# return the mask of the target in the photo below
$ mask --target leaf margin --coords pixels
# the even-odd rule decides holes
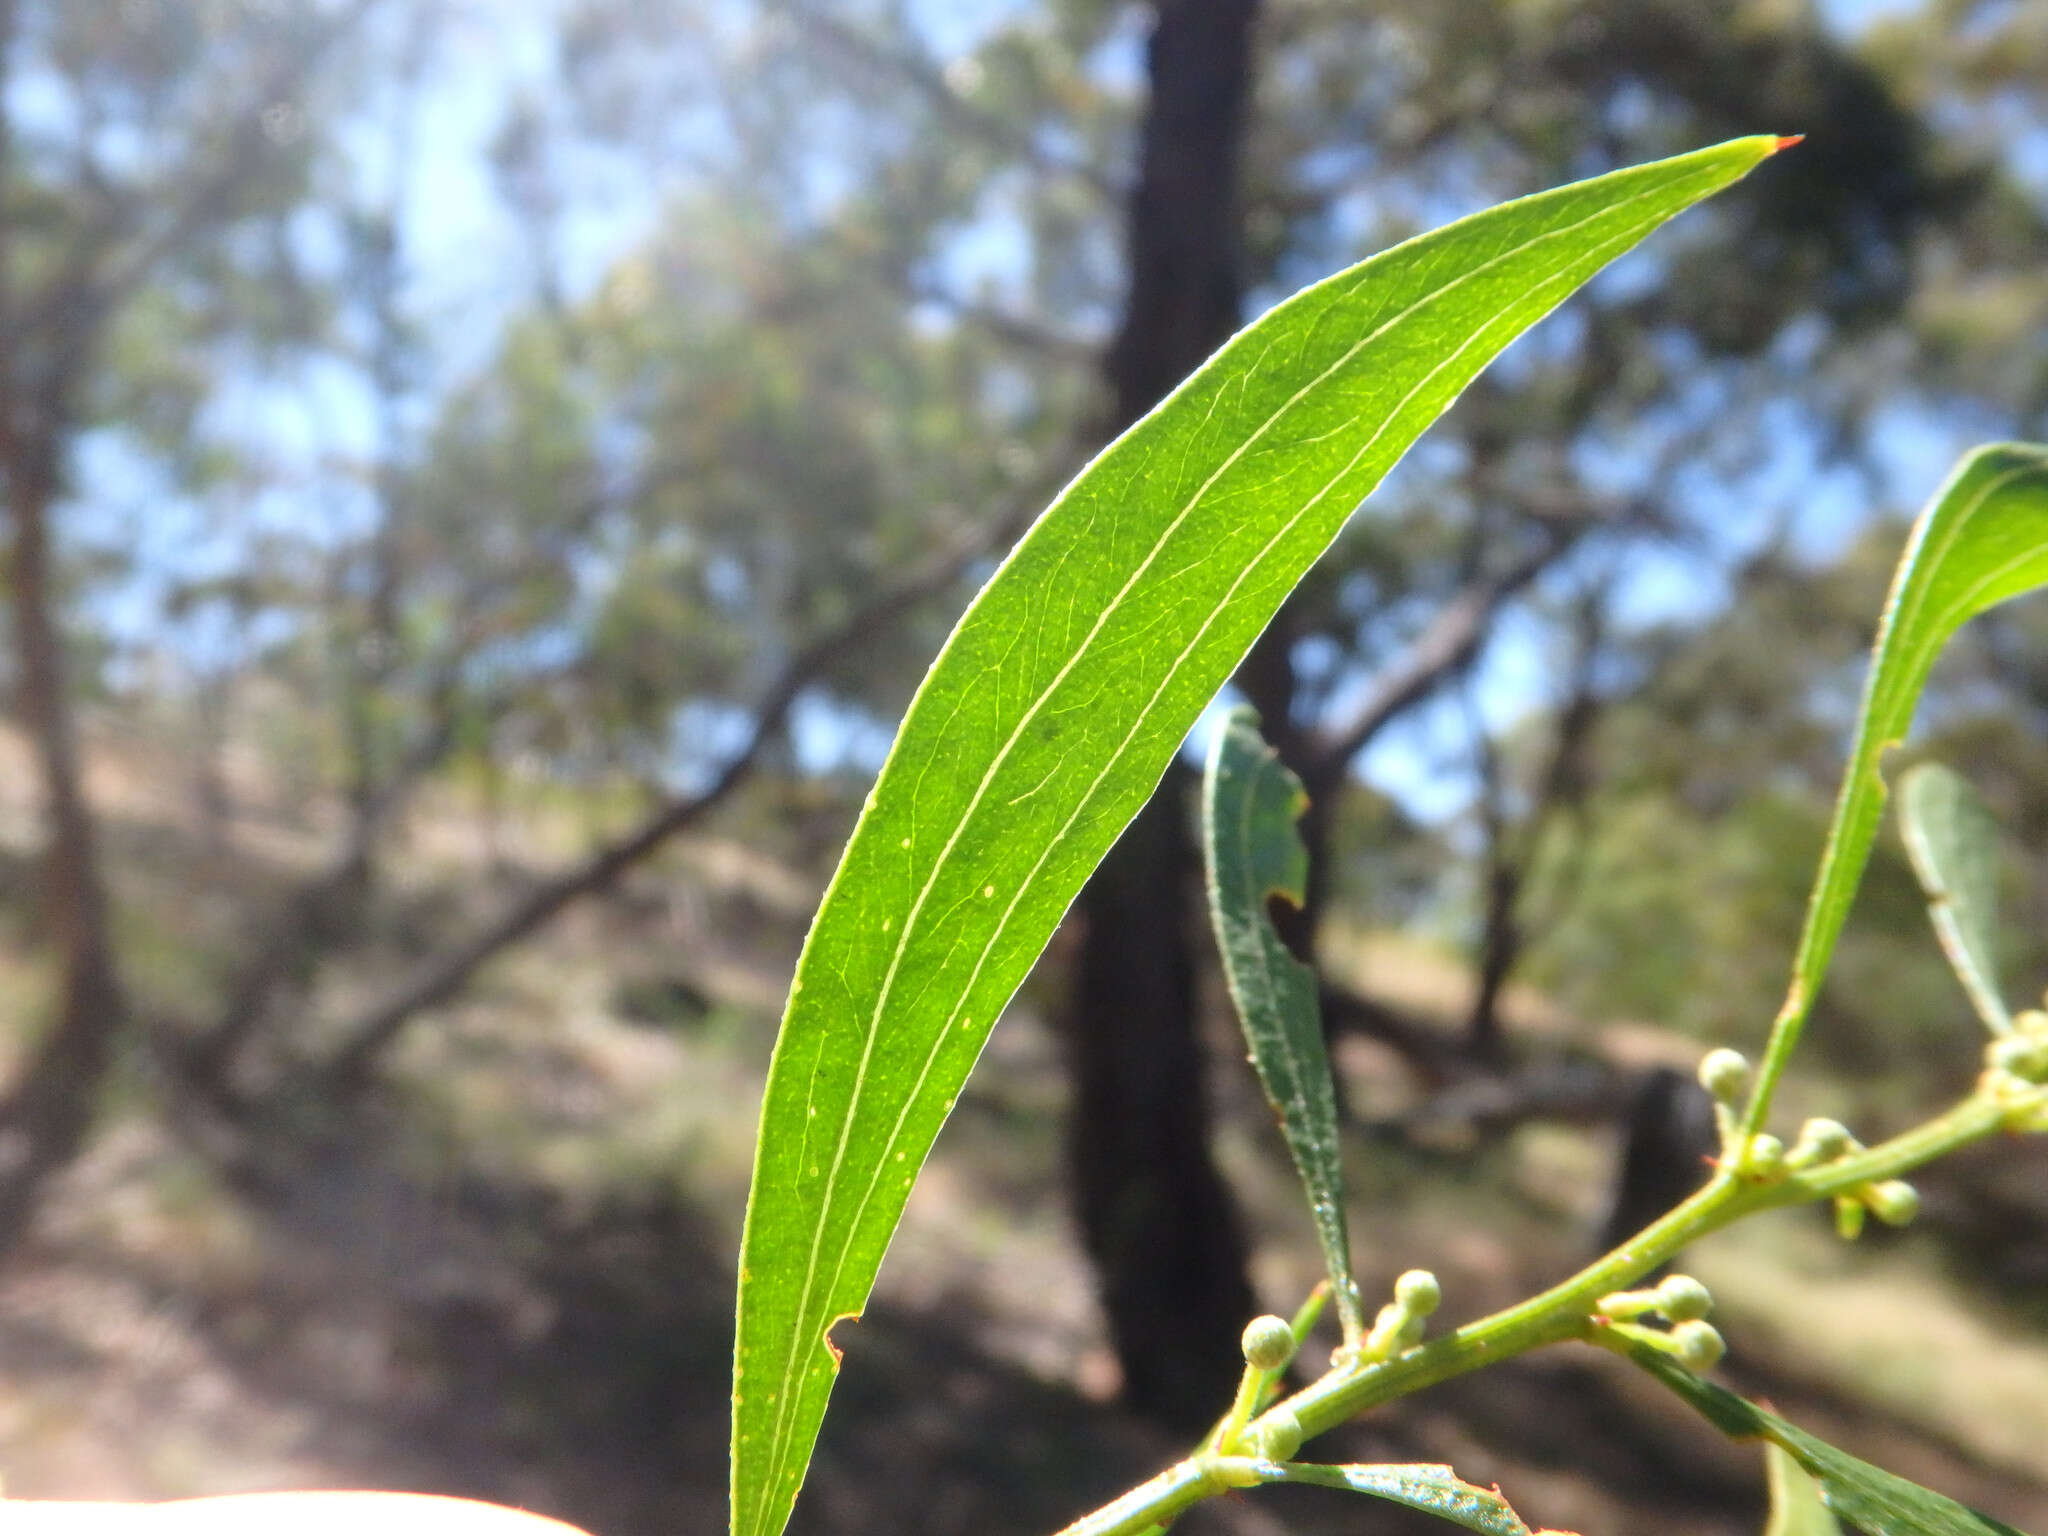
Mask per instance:
[[[1997,938],[1998,823],[1968,780],[1945,764],[1926,760],[1908,769],[1899,780],[1900,835],[1928,906],[1929,917],[1946,959],[1980,1019],[1994,1035],[2010,1035],[2015,1027],[1998,981]]]

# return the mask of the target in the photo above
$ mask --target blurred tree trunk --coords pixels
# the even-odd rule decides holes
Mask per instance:
[[[1097,1276],[1130,1407],[1174,1429],[1197,1431],[1225,1407],[1240,1366],[1235,1340],[1254,1307],[1240,1223],[1208,1151],[1209,1119],[1196,1026],[1196,974],[1191,899],[1197,862],[1187,819],[1191,775],[1177,762],[1087,886],[1079,904],[1084,921],[1067,1024],[1076,1088],[1069,1142],[1078,1218]],[[1130,282],[1125,319],[1106,361],[1117,431],[1147,411],[1235,329],[1239,320],[1237,173],[1256,0],[1160,0],[1148,54],[1150,97],[1129,216]]]
[[[97,862],[93,824],[83,793],[60,635],[53,613],[49,512],[57,493],[60,458],[83,341],[67,338],[44,354],[17,346],[18,307],[14,291],[11,209],[0,209],[0,336],[9,347],[0,364],[0,467],[10,528],[6,575],[16,651],[15,705],[33,743],[47,830],[41,881],[41,909],[60,964],[55,1017],[0,1102],[0,1253],[19,1241],[42,1187],[83,1145],[123,1012],[123,999],[109,943],[105,895]],[[0,82],[10,81],[18,20],[12,1],[0,6]],[[12,170],[14,156],[4,114],[0,114],[0,171]]]
[[[0,391],[0,460],[12,529],[7,570],[16,648],[18,712],[33,741],[47,828],[41,883],[42,911],[59,958],[61,980],[55,1018],[0,1106],[0,1252],[18,1241],[45,1180],[68,1164],[83,1145],[123,1015],[123,997],[109,943],[106,898],[97,860],[93,822],[83,794],[75,731],[51,589],[49,509],[56,492],[56,432],[49,418],[59,404],[46,398],[23,402],[11,380]]]
[[[168,143],[143,160],[150,169],[130,182],[110,179],[95,147],[82,150],[60,195],[53,196],[13,140],[13,117],[0,107],[0,481],[8,522],[4,577],[13,633],[13,704],[33,745],[46,828],[39,907],[59,970],[53,1018],[0,1098],[0,1254],[20,1239],[45,1184],[83,1149],[127,1014],[127,1000],[113,951],[94,821],[85,796],[58,606],[51,523],[66,458],[113,318],[170,264],[253,205],[277,145],[270,125],[277,104],[294,100],[317,60],[380,0],[350,0],[280,34],[277,54],[239,103],[224,101],[208,112],[201,139]],[[0,98],[15,80],[19,42],[47,26],[49,19],[0,0]]]

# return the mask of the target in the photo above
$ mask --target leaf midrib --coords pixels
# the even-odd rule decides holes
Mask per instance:
[[[1367,347],[1426,308],[1495,267],[1649,198],[1674,192],[1693,178],[1683,178],[1649,187],[1627,199],[1600,207],[1575,223],[1544,232],[1508,248],[1413,301],[1350,347],[1340,357],[1281,404],[1203,481],[1162,532],[1072,654],[1019,719],[988,768],[940,852],[908,912],[865,1030],[862,1050],[825,1187],[822,1209],[829,1209],[864,1091],[881,1017],[926,901],[1005,761],[1045,703],[1086,656],[1091,645],[1175,533],[1222,476],[1307,396]],[[1344,466],[1269,539],[1256,558],[1246,564],[1135,719],[1130,730],[1053,839],[1049,841],[1007,906],[959,996],[971,994],[987,958],[999,942],[1015,910],[1053,850],[1058,847],[1148,719],[1160,695],[1165,692],[1245,579],[1372,449],[1416,395],[1481,339],[1500,319],[1528,296],[1525,292],[1494,314],[1456,349],[1422,377],[1397,404],[1383,414],[1380,426]],[[798,1353],[805,1343],[825,1225],[822,1221],[813,1234],[791,1342],[781,1374],[782,1391],[775,1426],[774,1464],[764,1483],[771,1490],[782,1478],[788,1455],[785,1429],[799,1393],[788,1390]],[[905,1121],[917,1099],[960,1008],[957,1003],[925,1060],[884,1147],[884,1153],[847,1230],[856,1233]],[[1588,254],[1636,242],[1638,225]],[[825,1290],[829,1296],[844,1268],[846,1248],[842,1247],[839,1261]],[[1695,174],[1702,180],[1713,180],[1719,166]],[[1538,285],[1538,289],[1556,286],[1558,279],[1553,277]]]

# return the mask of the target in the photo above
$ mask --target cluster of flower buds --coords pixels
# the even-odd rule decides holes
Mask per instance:
[[[1595,1303],[1596,1319],[1608,1337],[1640,1342],[1676,1358],[1690,1369],[1701,1372],[1712,1367],[1725,1354],[1725,1342],[1717,1330],[1704,1320],[1713,1307],[1708,1289],[1693,1276],[1673,1273],[1653,1288],[1612,1293]],[[1670,1325],[1666,1330],[1643,1325],[1641,1319],[1660,1318]]]
[[[1724,1166],[1751,1180],[1768,1181],[1828,1165],[1864,1148],[1839,1121],[1823,1118],[1808,1119],[1791,1149],[1773,1134],[1742,1135],[1737,1109],[1751,1082],[1750,1064],[1739,1052],[1720,1047],[1705,1055],[1699,1069],[1699,1080],[1714,1099]],[[1863,1230],[1866,1214],[1874,1213],[1887,1225],[1901,1227],[1911,1223],[1919,1209],[1919,1196],[1910,1184],[1895,1179],[1866,1182],[1835,1197],[1834,1208],[1837,1231],[1846,1239],[1855,1239]],[[2039,1033],[2035,1036],[2048,1056],[2048,1014],[2037,1014]],[[2024,1033],[2001,1037],[1993,1049],[2028,1038]]]
[[[1826,1166],[1854,1152],[1863,1150],[1862,1144],[1840,1121],[1824,1118],[1813,1118],[1805,1122],[1797,1139],[1784,1160],[1786,1170],[1794,1172]]]
[[[1268,1316],[1251,1318],[1238,1344],[1245,1354],[1245,1373],[1237,1385],[1237,1400],[1212,1435],[1212,1444],[1232,1456],[1259,1456],[1265,1460],[1285,1460],[1300,1448],[1300,1423],[1285,1406],[1273,1410],[1263,1419],[1252,1420],[1280,1374],[1291,1363],[1301,1341],[1285,1318]],[[1255,1478],[1230,1487],[1250,1487]]]
[[[1763,1132],[1745,1138],[1740,1130],[1739,1107],[1751,1084],[1751,1066],[1745,1056],[1732,1048],[1720,1047],[1709,1052],[1699,1064],[1698,1079],[1714,1101],[1723,1167],[1757,1181],[1779,1178],[1786,1170],[1786,1150],[1779,1138]]]
[[[1264,1315],[1249,1322],[1240,1339],[1246,1368],[1234,1406],[1214,1435],[1219,1448],[1234,1455],[1277,1461],[1289,1459],[1301,1444],[1302,1432],[1298,1419],[1284,1404],[1253,1420],[1274,1379],[1292,1362],[1300,1343],[1292,1325],[1278,1316]]]
[[[1375,1363],[1403,1353],[1421,1341],[1427,1319],[1441,1304],[1441,1287],[1436,1277],[1429,1271],[1416,1269],[1404,1272],[1396,1279],[1393,1300],[1381,1308],[1370,1331],[1356,1349],[1354,1357],[1358,1364]]]

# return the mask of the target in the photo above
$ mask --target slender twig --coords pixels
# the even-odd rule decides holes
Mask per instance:
[[[1601,1326],[1595,1312],[1600,1299],[1633,1284],[1701,1237],[1757,1212],[1833,1198],[1910,1170],[2048,1110],[2048,1090],[1987,1081],[1976,1092],[1933,1120],[1885,1143],[1825,1165],[1772,1180],[1755,1179],[1724,1168],[1694,1196],[1577,1274],[1530,1299],[1385,1361],[1360,1367],[1339,1365],[1250,1424],[1245,1437],[1255,1444],[1265,1425],[1291,1419],[1310,1438],[1386,1402],[1533,1349],[1591,1335]],[[1223,1457],[1201,1451],[1062,1530],[1059,1536],[1141,1536],[1232,1485]]]

